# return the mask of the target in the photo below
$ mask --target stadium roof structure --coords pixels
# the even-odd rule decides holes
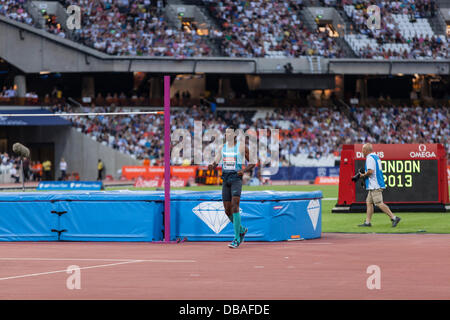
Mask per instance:
[[[0,16],[0,57],[21,70],[25,73],[56,72],[86,73],[99,72],[147,72],[165,74],[192,73],[227,74],[244,74],[253,75],[276,74],[293,77],[310,75],[359,74],[375,75],[418,74],[431,74],[446,75],[450,74],[450,59],[434,60],[416,60],[412,59],[396,60],[385,60],[350,58],[340,59],[329,59],[316,56],[304,56],[296,58],[245,58],[211,57],[182,58],[172,57],[128,56],[112,56],[83,45],[5,17]],[[286,75],[283,66],[289,62],[293,68],[292,74]]]

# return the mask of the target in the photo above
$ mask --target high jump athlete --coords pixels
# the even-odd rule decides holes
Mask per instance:
[[[228,127],[225,134],[226,140],[221,153],[218,153],[214,162],[208,166],[209,171],[216,168],[221,161],[222,165],[222,177],[223,181],[222,190],[222,198],[225,212],[232,223],[233,223],[235,236],[233,240],[228,246],[231,248],[238,248],[243,241],[248,229],[241,225],[241,217],[239,211],[239,206],[242,187],[242,179],[245,172],[251,172],[255,166],[255,164],[248,164],[243,170],[243,157],[249,162],[249,149],[244,145],[237,142],[237,138],[234,134],[234,127]]]

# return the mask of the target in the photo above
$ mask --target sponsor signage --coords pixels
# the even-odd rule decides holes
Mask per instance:
[[[383,199],[385,203],[422,205],[431,204],[445,204],[449,202],[448,187],[448,167],[446,157],[447,153],[443,145],[439,144],[373,144],[373,152],[378,155],[381,161],[381,168],[386,188],[383,192]],[[339,185],[339,194],[338,205],[347,206],[357,203],[364,204],[367,196],[367,191],[361,180],[355,183],[350,179],[361,169],[365,169],[366,160],[362,152],[362,144],[344,145],[341,154]]]
[[[326,177],[320,176],[322,177],[317,177],[314,182],[314,184],[319,185],[338,185],[339,183],[339,177]]]
[[[164,179],[146,179],[138,178],[135,183],[134,186],[140,188],[150,188],[163,187],[164,185]],[[187,180],[181,179],[171,179],[170,184],[171,187],[182,187],[186,186],[187,182]]]
[[[102,181],[43,181],[38,184],[37,190],[93,190],[100,190],[104,189]]]
[[[404,159],[437,159],[437,144],[374,144],[373,147],[374,153],[378,155],[382,161],[384,158],[393,159],[391,158]],[[362,144],[356,144],[355,147],[355,155],[356,159],[364,159],[364,156],[362,152]]]
[[[133,180],[139,178],[151,180],[156,179],[162,179],[164,175],[164,166],[122,166],[122,176],[129,180]],[[171,166],[171,176],[182,179],[187,180],[190,178],[195,178],[197,166]]]

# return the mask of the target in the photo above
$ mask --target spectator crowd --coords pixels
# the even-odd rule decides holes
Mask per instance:
[[[327,33],[322,33],[318,31],[309,32],[300,18],[300,10],[302,6],[302,2],[290,0],[253,1],[231,0],[222,0],[218,1],[204,0],[212,16],[218,20],[223,30],[221,33],[223,50],[226,56],[235,57],[297,57],[305,55],[318,55],[330,58],[342,57],[343,53],[339,48],[333,37],[329,37]]]
[[[402,106],[375,106],[364,108],[354,109],[353,114],[359,127],[366,127],[370,138],[375,142],[392,144],[405,143],[440,143],[444,145],[449,153],[448,155],[450,160],[450,125],[449,121],[450,117],[450,109],[447,107],[412,107],[406,105]]]
[[[353,1],[347,1],[347,5],[344,5],[344,9],[347,15],[352,21],[352,30],[348,30],[348,33],[352,33],[356,35],[355,39],[365,44],[363,46],[353,47],[355,54],[363,58],[388,59],[445,59],[449,57],[449,46],[445,35],[438,35],[434,33],[427,19],[434,17],[437,9],[435,0],[405,0],[397,1],[375,0],[355,0]],[[379,7],[379,25],[372,28],[370,28],[368,23],[370,16],[368,8],[373,5]],[[375,40],[364,43],[364,39]]]
[[[17,91],[14,86],[3,86],[1,90],[0,91],[0,104],[8,104],[13,103],[18,99],[17,95]],[[32,105],[36,105],[39,101],[39,97],[37,93],[33,91],[29,91],[31,92],[26,92],[24,97],[23,97],[27,104]]]
[[[5,153],[0,153],[0,183],[4,183],[11,182],[20,183],[22,174],[21,173],[20,158],[4,152]],[[43,179],[44,175],[42,163],[39,161],[32,161],[28,158],[23,158],[23,170],[25,181],[40,181]]]
[[[301,14],[304,4],[302,0],[203,0],[202,2],[213,18],[217,21],[218,27],[210,25],[208,34],[197,32],[196,28],[175,27],[170,23],[165,13],[166,1],[158,0],[61,0],[63,6],[76,5],[81,8],[81,28],[70,31],[53,15],[43,12],[44,28],[50,33],[79,42],[111,55],[132,56],[202,57],[211,56],[215,53],[213,49],[216,44],[222,55],[230,57],[281,57],[322,56],[328,58],[344,58],[344,52],[327,30],[323,31],[317,30],[311,31],[306,28]],[[437,35],[432,31],[427,19],[435,18],[438,8],[435,0],[401,0],[397,1],[377,0],[358,0],[336,1],[309,1],[315,6],[335,6],[338,10],[343,9],[352,23],[346,34],[359,44],[355,45],[346,38],[356,55],[363,58],[378,59],[444,59],[449,57],[449,46],[445,35]],[[24,23],[33,24],[33,19],[26,9],[26,0],[0,0],[0,14]],[[370,15],[367,8],[373,5],[378,6],[380,16],[379,27],[369,29],[368,22]]]
[[[195,30],[182,30],[171,27],[163,14],[163,1],[139,0],[123,0],[119,1],[105,0],[100,1],[84,0],[66,0],[65,5],[77,5],[81,7],[81,29],[76,29],[70,38],[111,55],[150,56],[169,56],[181,58],[197,56],[210,56],[211,50],[204,37],[197,34]],[[56,29],[51,25],[47,25],[48,31],[68,38],[63,29]]]
[[[34,22],[31,16],[26,10],[25,5],[28,0],[0,0],[0,15],[2,15],[17,21],[30,25]]]
[[[16,89],[15,91],[14,87],[3,86],[1,91],[0,92],[0,98],[12,98],[16,97]]]
[[[53,165],[51,161],[47,159],[42,162],[38,160],[34,161],[29,158],[21,158],[5,152],[0,154],[0,184],[5,183],[17,183],[22,182],[22,174],[21,159],[23,164],[23,171],[24,181],[28,182],[32,181],[36,182],[43,181],[49,181],[54,179],[63,180],[79,180],[79,175],[75,171],[71,174],[67,171],[68,165],[64,158],[61,158],[59,165],[60,177],[53,177],[52,171]]]
[[[172,131],[176,129],[187,129],[191,134],[191,143],[194,139],[195,121],[201,121],[203,134],[209,129],[216,129],[223,133],[230,124],[245,131],[249,129],[279,129],[280,137],[280,166],[300,165],[294,159],[300,155],[305,159],[320,160],[329,157],[339,158],[339,154],[343,144],[380,143],[396,144],[411,143],[442,143],[447,151],[447,158],[450,159],[450,123],[450,109],[442,106],[430,107],[385,104],[366,107],[353,106],[349,113],[336,108],[294,107],[267,110],[262,116],[257,117],[253,111],[220,111],[212,112],[209,107],[199,106],[173,111],[171,115]],[[71,116],[70,120],[76,129],[103,144],[151,165],[162,165],[164,156],[163,117],[156,115],[125,115],[121,116]],[[20,158],[3,152],[0,156],[0,182],[20,182]],[[48,161],[41,162],[24,159],[24,172],[26,181],[37,181],[50,179],[52,163]],[[79,112],[80,110],[64,105],[57,105],[53,107],[53,112]],[[67,178],[67,162],[62,158],[59,165],[62,180]],[[84,112],[108,112],[108,107],[84,107]],[[177,164],[192,164],[183,156],[176,159]],[[203,140],[203,149],[211,142]],[[172,146],[176,145],[179,141],[172,141]],[[193,161],[195,154],[188,157]],[[99,177],[101,172],[99,159]]]
[[[75,116],[69,118],[76,129],[90,136],[100,143],[104,144],[140,160],[149,159],[151,165],[160,165],[163,157],[163,125],[164,127],[163,117],[156,115],[124,115],[122,116],[97,116],[93,117]],[[181,128],[188,129],[192,134],[194,131],[194,121],[202,121],[204,127],[222,130],[227,126],[225,119],[229,119],[237,116],[230,113],[225,113],[224,117],[216,117],[205,107],[201,107],[193,106],[187,110],[179,111],[173,111],[171,115],[172,129]],[[73,107],[60,105],[53,108],[53,112],[74,112]],[[85,107],[83,111],[96,112],[108,112],[108,107]]]
[[[333,108],[286,108],[269,111],[264,117],[253,117],[253,112],[220,111],[213,113],[209,107],[197,106],[173,112],[171,116],[172,130],[184,128],[191,132],[193,142],[195,121],[202,121],[202,130],[216,129],[223,133],[229,124],[233,124],[242,130],[267,128],[280,130],[280,161],[282,166],[290,166],[291,157],[306,155],[310,159],[320,159],[331,156],[338,158],[343,144],[366,143],[442,143],[450,154],[450,123],[450,110],[446,107],[390,106],[354,107],[349,115],[341,110]],[[74,127],[103,144],[130,155],[139,160],[148,159],[151,165],[158,165],[162,163],[163,155],[163,118],[155,115],[125,115],[121,116],[72,117],[71,120]],[[58,106],[53,111],[75,112],[70,107]],[[108,110],[102,107],[94,110],[99,112]],[[204,141],[204,146],[209,143]]]
[[[119,1],[107,0],[62,0],[63,6],[76,5],[81,6],[81,28],[68,32],[54,15],[49,15],[46,11],[42,14],[45,21],[45,29],[50,33],[79,42],[111,55],[190,57],[211,56],[213,51],[210,39],[221,43],[223,54],[232,57],[297,57],[303,55],[318,55],[331,58],[342,57],[343,53],[336,44],[335,40],[325,32],[307,30],[300,18],[300,11],[302,4],[301,0],[241,1],[233,0],[213,1],[203,0],[211,13],[221,24],[221,29],[215,30],[211,27],[209,35],[200,35],[195,29],[175,28],[168,22],[164,13],[165,1],[155,0],[123,0]],[[34,19],[26,12],[25,6],[26,0],[0,0],[0,14],[31,25]]]
[[[280,149],[281,163],[288,167],[291,158],[301,154],[307,155],[309,159],[314,159],[319,160],[323,157],[327,157],[331,155],[338,156],[341,146],[345,143],[349,143],[367,140],[367,135],[363,129],[355,126],[345,114],[337,109],[329,108],[318,108],[311,107],[307,108],[295,108],[279,109],[267,114],[265,118],[255,120],[254,127],[259,128],[276,128],[280,130]]]

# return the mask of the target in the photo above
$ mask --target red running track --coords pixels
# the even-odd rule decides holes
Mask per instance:
[[[0,299],[220,299],[442,299],[450,299],[450,235],[410,234],[324,234],[321,239],[303,241],[274,243],[246,242],[238,249],[232,250],[223,242],[187,242],[179,244],[51,242],[0,243]],[[370,265],[378,265],[381,270],[381,290],[369,290],[366,285],[369,275],[366,268]],[[66,270],[69,265],[80,266],[81,289],[69,290],[66,285],[69,275]]]

